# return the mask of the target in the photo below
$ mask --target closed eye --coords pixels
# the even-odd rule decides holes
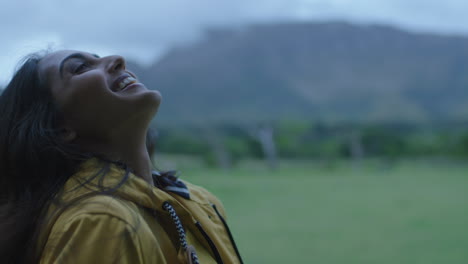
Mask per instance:
[[[89,67],[88,63],[80,63],[75,66],[77,67],[74,67],[72,72],[73,74],[77,74],[81,73],[88,67]]]

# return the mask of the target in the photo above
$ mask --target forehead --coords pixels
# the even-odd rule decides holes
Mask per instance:
[[[90,55],[91,57],[91,54],[87,52],[78,51],[74,50],[61,50],[49,54],[42,58],[39,64],[39,71],[41,75],[45,75],[47,79],[53,79],[59,76],[59,67],[62,61],[68,56],[75,53],[80,53],[86,56],[86,55]]]

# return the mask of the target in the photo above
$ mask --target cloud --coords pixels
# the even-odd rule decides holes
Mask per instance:
[[[22,56],[31,51],[45,48],[50,44],[55,44],[56,48],[66,48],[87,50],[103,55],[120,54],[147,64],[151,62],[173,45],[196,40],[205,28],[215,26],[239,26],[251,23],[260,22],[298,20],[315,20],[336,19],[366,22],[392,23],[416,30],[464,33],[468,32],[468,22],[463,11],[468,9],[468,1],[454,0],[439,1],[429,0],[249,0],[143,0],[124,1],[122,0],[104,1],[82,0],[78,1],[46,0],[23,0],[21,1],[3,1],[0,5],[0,33],[2,37],[0,44],[0,85],[10,77],[14,64]]]

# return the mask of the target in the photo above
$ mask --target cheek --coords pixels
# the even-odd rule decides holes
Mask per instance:
[[[104,79],[97,76],[91,75],[84,78],[75,78],[66,89],[63,98],[64,98],[62,106],[66,113],[85,112],[86,109],[94,108],[104,103],[111,95],[107,88],[106,84]]]
[[[116,102],[114,94],[108,87],[105,79],[99,75],[89,74],[85,76],[76,76],[64,90],[64,91],[61,95],[61,107],[65,116],[77,130],[89,130],[89,128],[98,129],[98,126],[109,120],[110,116],[108,112],[115,107]]]

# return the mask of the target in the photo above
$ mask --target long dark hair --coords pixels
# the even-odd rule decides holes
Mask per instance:
[[[82,162],[94,157],[103,161],[103,172],[112,163],[124,169],[126,174],[119,183],[112,187],[102,186],[99,193],[104,194],[111,194],[115,191],[128,179],[128,174],[133,171],[125,164],[118,161],[112,161],[99,154],[83,151],[78,145],[61,140],[61,133],[59,124],[63,121],[63,117],[54,101],[46,80],[39,74],[39,64],[41,60],[47,53],[37,53],[27,56],[5,89],[0,92],[0,262],[5,263],[39,263],[38,240],[40,229],[47,224],[44,213],[49,204],[57,200],[56,196],[66,182],[77,170]],[[147,135],[147,148],[151,155],[154,151],[154,145],[155,137],[150,130]],[[176,171],[160,171],[160,177],[176,178]],[[98,173],[95,177],[104,177],[106,173]],[[64,208],[69,205],[62,205]]]
[[[79,150],[77,146],[60,140],[60,132],[58,125],[62,117],[53,100],[51,93],[46,84],[46,80],[42,79],[38,71],[38,65],[43,55],[37,53],[27,57],[24,61],[0,96],[0,259],[2,263],[29,263],[36,262],[35,249],[41,222],[41,212],[63,186],[68,178],[74,173],[80,163],[92,156]]]

